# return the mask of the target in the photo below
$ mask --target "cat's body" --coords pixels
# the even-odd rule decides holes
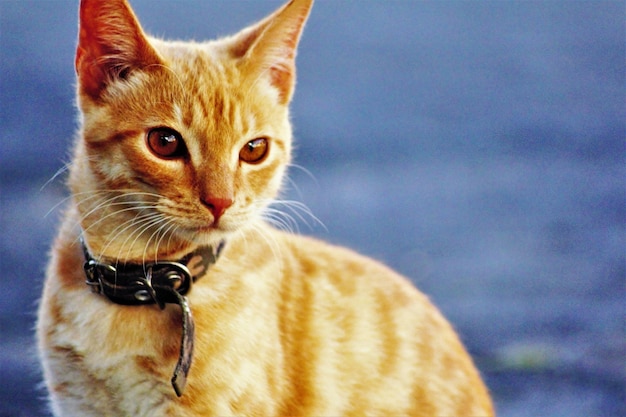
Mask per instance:
[[[294,0],[267,19],[233,37],[207,44],[171,43],[145,38],[124,1],[82,0],[81,29],[76,63],[79,81],[79,103],[84,117],[68,179],[73,196],[53,249],[39,314],[38,333],[41,357],[53,409],[58,416],[332,416],[347,415],[488,416],[493,414],[487,391],[457,336],[439,312],[405,279],[380,264],[349,251],[273,229],[265,223],[276,214],[266,207],[277,194],[290,156],[291,136],[287,106],[293,92],[295,47],[311,4],[309,0]],[[147,264],[156,260],[178,260],[203,245],[217,246],[226,242],[218,261],[200,276],[186,295],[195,321],[195,348],[185,391],[179,398],[169,382],[180,355],[182,318],[179,306],[168,303],[163,311],[155,305],[119,305],[85,285],[85,256],[114,266],[122,263]]]

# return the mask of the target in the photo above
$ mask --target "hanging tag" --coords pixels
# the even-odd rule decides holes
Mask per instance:
[[[192,361],[194,345],[194,335],[195,327],[191,311],[187,299],[172,289],[171,292],[177,299],[177,304],[181,307],[182,315],[182,331],[180,351],[179,356],[171,381],[173,387],[178,397],[183,395]]]

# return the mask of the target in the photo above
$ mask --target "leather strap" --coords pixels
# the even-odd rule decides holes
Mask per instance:
[[[188,254],[178,261],[163,261],[141,264],[119,264],[113,265],[97,261],[91,255],[83,241],[82,244],[86,260],[84,267],[87,285],[94,291],[105,296],[115,303],[125,305],[136,305],[157,304],[164,310],[166,302],[180,305],[182,316],[182,330],[179,357],[171,381],[172,385],[177,396],[183,395],[193,357],[195,325],[188,301],[185,296],[191,289],[193,282],[202,277],[211,265],[215,264],[224,246],[223,241],[214,249],[209,246],[204,246]]]

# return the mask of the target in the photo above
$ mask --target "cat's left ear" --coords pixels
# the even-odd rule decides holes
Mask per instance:
[[[278,89],[281,104],[286,104],[291,100],[295,84],[295,59],[297,46],[314,0],[291,0],[271,15],[254,25],[243,30],[232,38],[229,49],[233,56],[241,59],[246,73],[251,73],[254,77],[264,76],[268,77],[271,84]]]
[[[79,14],[79,37],[75,62],[80,90],[95,99],[99,98],[107,86],[117,80],[126,78],[132,71],[158,66],[161,62],[159,55],[150,45],[138,21],[126,0],[81,0]]]

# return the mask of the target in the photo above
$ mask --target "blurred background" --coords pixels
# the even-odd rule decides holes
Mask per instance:
[[[299,232],[349,246],[386,263],[406,275],[439,306],[461,334],[492,391],[500,416],[626,416],[625,255],[626,241],[626,70],[626,7],[624,1],[464,1],[319,1],[315,6],[300,47],[298,87],[292,109],[297,141],[296,163],[285,198],[303,201],[326,227],[305,216]],[[0,416],[47,416],[34,345],[33,326],[48,251],[65,195],[64,175],[51,180],[67,160],[75,128],[73,56],[77,29],[77,1],[1,1],[0,6],[0,180]],[[232,33],[278,8],[282,1],[170,1],[136,0],[131,2],[147,32],[158,36],[199,40]]]

